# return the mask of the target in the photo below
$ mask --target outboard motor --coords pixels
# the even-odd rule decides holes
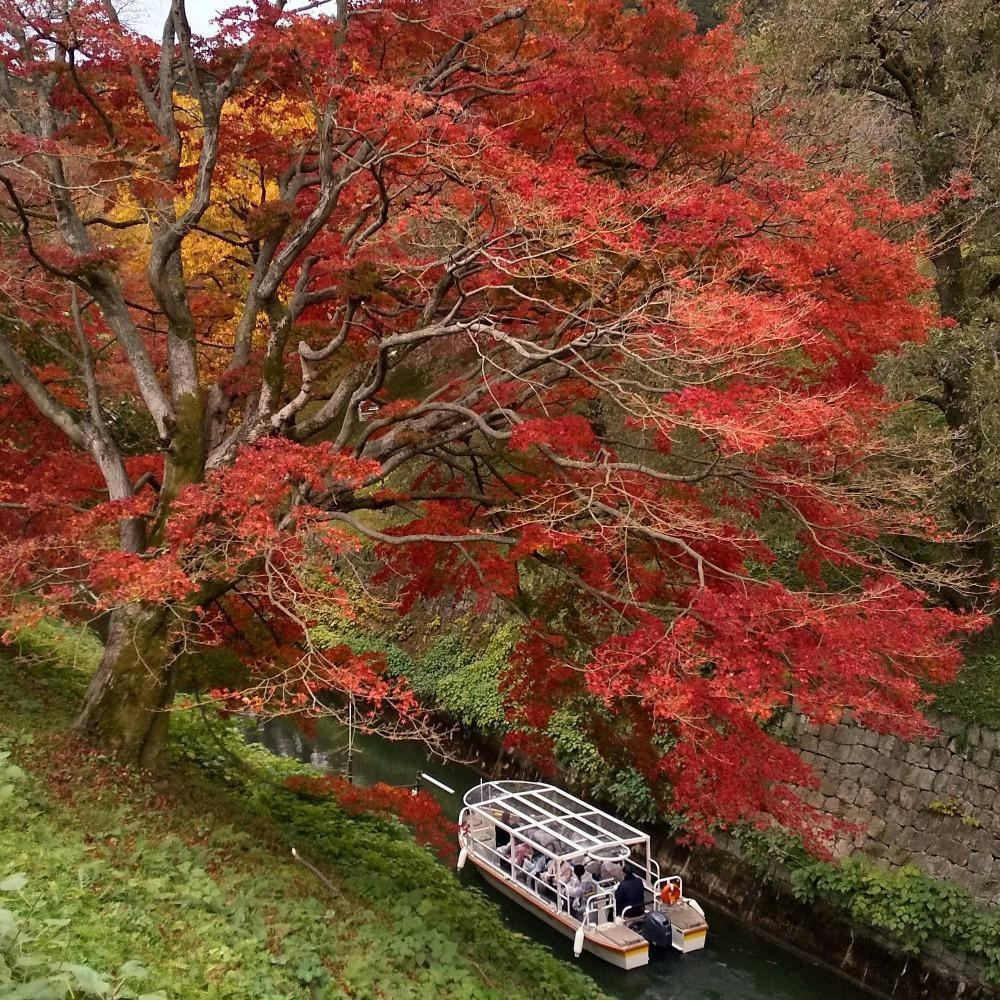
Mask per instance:
[[[639,932],[651,947],[665,949],[669,947],[671,942],[671,925],[666,915],[657,911],[649,911],[645,915]]]

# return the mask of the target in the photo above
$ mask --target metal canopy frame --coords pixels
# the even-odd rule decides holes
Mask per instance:
[[[649,837],[641,831],[555,786],[536,782],[520,781],[495,781],[473,787],[464,797],[465,805],[520,841],[528,843],[544,855],[564,861],[586,855],[611,859],[619,859],[629,856],[631,847],[643,845],[648,859]],[[500,820],[503,810],[509,814],[512,822],[508,824]],[[558,853],[559,843],[569,849]]]

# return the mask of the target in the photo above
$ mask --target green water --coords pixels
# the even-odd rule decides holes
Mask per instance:
[[[496,901],[511,928],[546,944],[558,958],[578,962],[607,993],[622,1000],[860,1000],[868,996],[828,970],[759,937],[747,927],[706,905],[710,928],[706,950],[687,955],[671,952],[642,969],[624,973],[584,953],[580,960],[573,960],[571,942],[553,931],[512,902],[484,885],[473,870],[462,874],[462,881],[483,891]],[[379,781],[395,785],[412,785],[419,771],[425,771],[456,790],[453,796],[428,785],[450,816],[457,817],[463,793],[482,779],[478,772],[459,764],[429,760],[422,745],[410,742],[391,742],[371,735],[356,737],[351,774],[357,784],[368,785]],[[278,719],[260,724],[252,735],[274,752],[340,772],[345,768],[346,729],[328,719],[319,722],[315,739],[308,739],[289,721]],[[697,885],[692,879],[685,887],[698,899]]]

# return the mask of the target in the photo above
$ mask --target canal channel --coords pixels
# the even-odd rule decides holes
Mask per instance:
[[[608,995],[625,1000],[862,1000],[870,995],[852,986],[829,969],[774,944],[705,903],[711,929],[705,951],[689,955],[670,954],[640,970],[624,973],[586,954],[574,961],[570,942],[485,885],[472,870],[462,874],[463,883],[480,888],[496,902],[511,929],[546,944],[558,958],[578,962]],[[464,792],[482,779],[478,772],[461,764],[428,759],[424,746],[411,742],[391,742],[376,736],[356,735],[350,760],[352,779],[361,786],[382,782],[392,785],[411,785],[420,771],[427,772],[456,791],[452,796],[428,784],[449,816],[456,819]],[[276,753],[341,773],[346,766],[347,728],[331,720],[319,720],[314,738],[308,738],[289,720],[275,719],[253,725],[250,736]],[[697,883],[689,883],[685,888],[697,899]]]

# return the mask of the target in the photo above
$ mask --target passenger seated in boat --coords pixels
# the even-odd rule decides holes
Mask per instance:
[[[547,867],[545,873],[545,878],[554,886],[557,882],[570,883],[573,877],[573,869],[568,862],[557,858],[553,858]]]
[[[573,870],[573,875],[567,893],[569,901],[571,915],[578,919],[582,919],[586,908],[587,900],[594,892],[598,891],[598,887],[591,873],[587,871],[584,865],[576,864]]]
[[[617,883],[620,883],[624,877],[624,866],[619,862],[611,859],[602,861],[601,872],[601,880],[612,880]]]
[[[525,865],[532,857],[534,853],[533,845],[523,842],[517,842],[513,849],[512,858],[515,873],[517,877],[523,880],[523,869]]]
[[[585,867],[598,881],[607,881],[612,880],[616,883],[621,882],[624,874],[624,869],[620,862],[611,859],[596,857],[592,857]]]
[[[629,920],[644,916],[645,910],[645,890],[642,882],[631,867],[626,864],[623,878],[615,891],[616,906],[619,917]]]
[[[498,854],[505,856],[509,856],[511,841],[511,834],[509,830],[499,825],[495,825],[495,848]],[[511,817],[508,811],[501,811],[499,818],[500,822],[509,827],[511,824]]]
[[[523,865],[523,869],[528,876],[539,877],[548,865],[548,859],[544,853],[537,852]]]

